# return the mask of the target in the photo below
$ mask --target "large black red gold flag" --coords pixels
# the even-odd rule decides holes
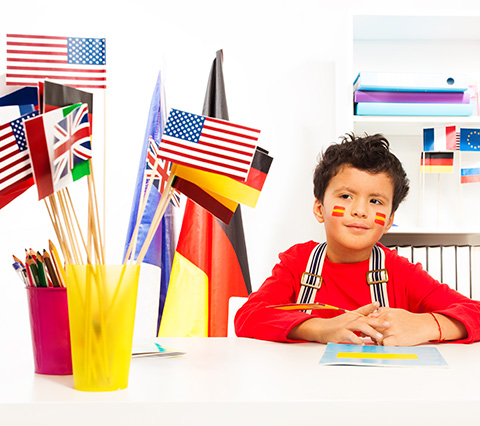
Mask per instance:
[[[251,291],[250,275],[240,205],[227,225],[189,199],[187,203],[172,268],[171,277],[162,320],[160,327],[159,336],[199,336],[222,337],[227,335],[228,307],[229,298],[247,296]],[[211,70],[202,115],[228,120],[228,114],[222,68],[222,51],[218,51]]]

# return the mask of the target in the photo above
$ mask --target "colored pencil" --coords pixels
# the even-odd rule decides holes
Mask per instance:
[[[48,287],[44,264],[43,259],[43,258],[39,252],[37,252],[36,257],[36,263],[38,271],[39,277],[39,286],[42,287]]]
[[[52,282],[53,287],[62,287],[62,286],[56,270],[51,258],[50,255],[47,250],[44,249],[43,253],[43,257],[46,268]]]
[[[35,286],[39,287],[40,286],[40,282],[38,270],[36,263],[31,255],[28,255],[25,264],[26,262],[26,267],[30,272],[32,277],[32,281],[33,281]]]
[[[49,249],[52,256],[52,259],[57,271],[59,272],[58,276],[60,280],[61,285],[64,287],[66,286],[66,274],[59,257],[58,252],[55,246],[51,240],[49,240]]]
[[[347,313],[352,313],[360,316],[364,316],[356,312],[330,305],[321,303],[290,303],[292,304],[271,305],[266,307],[275,309],[286,310],[321,310],[319,309],[328,310],[336,310]]]

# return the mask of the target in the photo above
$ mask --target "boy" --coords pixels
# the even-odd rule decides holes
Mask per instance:
[[[326,243],[321,245],[312,241],[294,246],[280,255],[280,262],[274,268],[271,275],[236,314],[235,322],[237,336],[284,342],[308,341],[364,344],[362,337],[369,337],[377,344],[406,346],[447,340],[468,343],[480,340],[480,302],[471,300],[433,279],[419,264],[415,265],[377,242],[393,225],[395,211],[408,193],[408,180],[400,162],[390,151],[388,141],[380,134],[362,137],[346,135],[341,143],[331,145],[324,153],[314,173],[314,214],[317,220],[325,225]],[[320,310],[304,311],[275,309],[273,305],[296,303],[321,303],[336,306],[352,312],[339,313],[333,310]]]

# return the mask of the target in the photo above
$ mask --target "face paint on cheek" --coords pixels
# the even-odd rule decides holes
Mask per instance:
[[[386,215],[382,213],[378,212],[377,212],[375,216],[375,220],[374,222],[379,225],[384,226],[386,222]]]
[[[332,213],[332,216],[339,217],[343,217],[345,212],[345,207],[339,206],[334,206]]]

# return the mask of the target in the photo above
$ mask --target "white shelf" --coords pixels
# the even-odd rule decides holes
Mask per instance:
[[[354,116],[353,121],[354,130],[356,134],[361,134],[365,133],[369,134],[380,133],[392,135],[423,135],[423,129],[441,125],[455,125],[459,128],[480,128],[480,116],[462,117],[437,117],[415,116],[406,116],[402,117],[392,116]]]
[[[348,131],[352,130],[356,135],[382,133],[389,139],[392,149],[404,164],[411,182],[410,194],[397,213],[397,220],[406,224],[425,223],[431,225],[430,218],[434,218],[437,227],[429,226],[429,230],[414,226],[393,228],[382,240],[390,244],[441,245],[480,244],[480,231],[475,212],[480,210],[479,184],[459,185],[456,179],[459,173],[461,157],[456,155],[455,174],[434,178],[419,174],[419,161],[424,128],[446,125],[457,125],[457,132],[461,128],[480,128],[480,116],[461,117],[431,116],[353,116],[352,99],[352,85],[354,77],[361,71],[377,71],[434,72],[439,69],[467,75],[471,84],[480,82],[480,58],[473,56],[471,52],[480,50],[480,11],[461,15],[449,12],[421,12],[403,13],[359,11],[352,13],[348,44],[349,55],[345,61],[346,72],[338,73],[339,81],[346,83],[337,86],[338,96],[344,106],[342,116],[338,118],[339,128],[345,123]],[[422,199],[422,209],[418,208]],[[470,160],[469,155],[462,159]]]
[[[456,15],[450,11],[447,13],[442,13],[422,15],[421,13],[414,12],[410,14],[401,14],[397,15],[385,14],[381,12],[364,14],[361,13],[355,14],[353,21],[354,40],[480,40],[480,27],[478,23],[479,16],[477,11],[468,16],[464,15]]]

